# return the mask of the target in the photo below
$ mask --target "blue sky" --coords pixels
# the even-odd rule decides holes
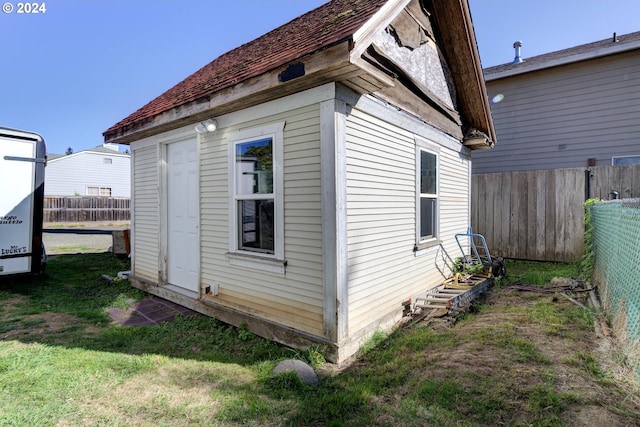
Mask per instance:
[[[220,55],[322,4],[326,0],[45,0],[46,12],[37,14],[17,14],[17,1],[8,2],[15,9],[10,13],[0,12],[0,126],[37,131],[45,138],[49,153],[62,153],[70,146],[75,152],[102,144],[102,132]],[[611,37],[614,31],[620,35],[640,30],[640,0],[469,0],[483,67],[510,62],[514,57],[513,41],[523,40],[522,54],[524,58]]]

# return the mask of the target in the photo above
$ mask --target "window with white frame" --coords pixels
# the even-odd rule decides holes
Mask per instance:
[[[282,161],[282,144],[284,123],[242,131],[230,138],[232,181],[231,219],[230,248],[232,252],[247,253],[282,259],[283,255],[283,208],[282,191],[283,181],[281,165]]]
[[[640,164],[640,155],[633,155],[629,156],[613,156],[612,159],[612,165],[623,165],[636,164]]]
[[[420,146],[417,150],[417,197],[417,216],[416,220],[417,228],[417,243],[419,244],[428,242],[437,239],[438,235],[438,156],[436,152],[426,149]]]
[[[112,189],[109,187],[87,186],[86,191],[86,195],[89,196],[101,196],[110,197],[112,193]]]

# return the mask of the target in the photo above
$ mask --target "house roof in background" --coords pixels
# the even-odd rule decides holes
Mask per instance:
[[[523,56],[524,62],[518,63],[508,63],[496,66],[486,68],[483,70],[486,82],[488,81],[552,67],[573,63],[581,61],[610,55],[640,48],[640,32],[636,32],[624,35],[617,35],[610,38],[561,50],[528,58]]]
[[[389,0],[333,0],[279,27],[256,39],[240,46],[222,55],[135,112],[105,131],[105,135],[115,130],[152,117],[158,114],[207,96],[279,67],[289,62],[326,48],[352,37],[355,32]]]
[[[87,149],[72,153],[73,154],[65,154],[47,153],[47,160],[48,162],[62,158],[66,158],[78,155],[84,153],[108,154],[123,157],[130,157],[129,153],[122,153],[113,149],[102,146],[98,146],[96,147]]]

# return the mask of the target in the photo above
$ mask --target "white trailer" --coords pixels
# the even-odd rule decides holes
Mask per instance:
[[[29,273],[42,274],[46,263],[46,254],[42,240],[44,189],[44,171],[46,163],[46,147],[43,138],[35,133],[0,127],[0,276]]]

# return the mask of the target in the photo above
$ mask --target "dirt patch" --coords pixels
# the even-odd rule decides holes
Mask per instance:
[[[419,325],[439,333],[448,330],[456,344],[453,348],[430,349],[426,356],[429,366],[438,367],[427,371],[434,381],[454,380],[462,384],[487,381],[495,385],[496,390],[509,390],[513,397],[510,405],[524,409],[531,404],[532,391],[551,389],[567,403],[561,414],[557,414],[565,425],[585,425],[631,426],[640,424],[640,389],[632,372],[618,357],[611,337],[598,335],[585,319],[580,317],[581,309],[571,301],[553,294],[538,294],[505,289],[494,289],[483,297],[480,310],[470,318],[459,317],[456,323],[449,317],[422,320]],[[558,312],[576,312],[576,321],[562,322]],[[509,424],[519,422],[515,416],[505,421]],[[587,304],[585,296],[575,295],[576,298]]]
[[[27,341],[38,340],[39,337],[47,336],[49,338],[57,336],[63,336],[67,331],[78,329],[83,329],[83,334],[90,335],[99,334],[100,328],[90,324],[84,320],[65,313],[45,312],[34,314],[18,314],[21,306],[25,305],[26,297],[15,297],[2,301],[3,312],[0,315],[0,320],[3,324],[12,326],[0,330],[0,341],[9,340],[22,340]],[[64,338],[62,338],[59,344],[64,344]]]

